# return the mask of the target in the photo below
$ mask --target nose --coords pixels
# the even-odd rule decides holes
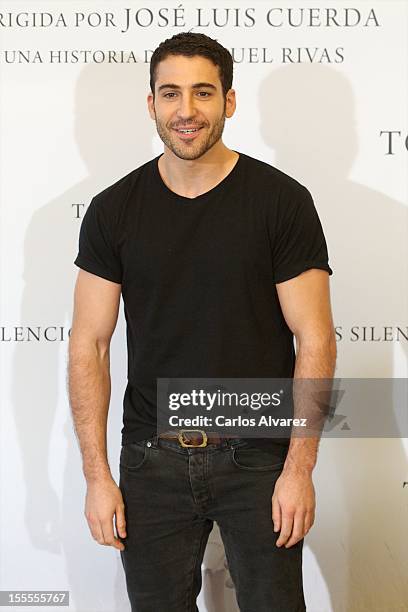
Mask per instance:
[[[178,117],[183,120],[186,121],[189,119],[193,118],[196,113],[196,109],[195,109],[193,96],[189,95],[190,94],[186,94],[179,97],[180,101],[179,106],[177,112]]]

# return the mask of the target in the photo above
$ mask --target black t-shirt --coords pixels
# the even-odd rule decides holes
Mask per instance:
[[[183,197],[170,190],[163,181],[158,170],[158,156],[133,171],[94,197],[86,211],[80,228],[79,251],[74,263],[85,270],[121,285],[127,329],[128,381],[125,393],[122,438],[123,444],[148,438],[156,433],[156,377],[211,378],[284,378],[293,376],[295,361],[293,335],[282,314],[275,284],[289,279],[310,268],[320,268],[331,274],[326,243],[321,224],[309,191],[297,181],[271,165],[239,152],[239,158],[230,173],[212,189],[194,198]]]

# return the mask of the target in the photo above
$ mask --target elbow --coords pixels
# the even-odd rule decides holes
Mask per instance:
[[[323,355],[334,363],[337,358],[337,347],[336,336],[334,328],[332,328],[327,331],[317,332],[310,334],[295,335],[297,350],[300,350],[311,355],[321,356]]]
[[[91,337],[86,334],[72,330],[69,338],[68,351],[69,362],[86,359],[86,360],[95,359],[102,361],[109,357],[110,341],[104,338],[99,338]]]

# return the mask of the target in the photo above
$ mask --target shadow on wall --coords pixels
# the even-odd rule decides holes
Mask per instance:
[[[267,145],[274,150],[277,166],[311,188],[326,233],[333,270],[332,288],[335,322],[346,330],[353,325],[403,325],[405,315],[401,298],[406,287],[398,271],[407,260],[405,231],[406,209],[401,203],[348,179],[357,149],[353,110],[353,93],[345,77],[333,69],[301,64],[272,71],[260,88],[260,122]],[[71,324],[73,290],[76,274],[75,259],[80,220],[74,219],[72,203],[89,203],[92,196],[153,156],[152,143],[157,131],[147,112],[148,68],[145,64],[89,65],[80,74],[75,93],[75,135],[89,176],[35,212],[24,240],[25,284],[20,315],[21,321],[37,321],[53,325]],[[311,547],[330,595],[332,610],[352,612],[370,608],[370,612],[398,609],[402,599],[402,578],[406,557],[400,532],[403,515],[402,481],[406,479],[406,458],[400,440],[324,440],[316,475],[318,502],[317,521],[306,542]],[[25,343],[16,344],[13,382],[14,412],[24,468],[26,492],[26,525],[35,548],[64,556],[73,603],[79,612],[129,611],[122,566],[117,551],[100,546],[92,540],[83,514],[85,490],[79,454],[68,411],[65,419],[66,448],[60,450],[51,445],[57,404],[66,390],[58,385],[62,359],[60,343]],[[339,366],[343,377],[392,377],[394,343],[352,343],[344,339],[339,344]],[[208,612],[237,612],[216,530],[206,552],[203,601]],[[126,369],[124,323],[122,314],[111,351],[112,390],[109,443],[113,471],[117,461]],[[64,451],[66,460],[61,504],[49,478],[49,467]],[[316,594],[307,592],[309,580],[305,589],[311,612]],[[21,573],[28,576],[30,571],[21,559]],[[41,372],[32,364],[41,364]]]
[[[333,274],[331,278],[331,291],[335,326],[342,327],[342,338],[338,343],[338,364],[336,376],[352,378],[394,378],[396,355],[406,362],[408,343],[402,338],[399,342],[377,341],[349,340],[352,326],[375,326],[377,332],[385,326],[407,328],[406,313],[408,245],[408,209],[404,204],[349,178],[358,150],[354,93],[349,80],[340,72],[327,66],[298,64],[274,70],[262,83],[259,91],[260,125],[265,142],[275,152],[274,165],[310,188],[325,232]],[[317,511],[315,525],[305,541],[313,553],[331,598],[331,609],[340,612],[402,610],[408,598],[405,577],[408,571],[407,536],[406,526],[406,493],[401,486],[407,475],[407,460],[401,439],[326,439],[321,444],[319,463],[314,474],[317,492]],[[306,599],[311,610],[320,609],[319,587],[311,592],[307,566],[305,572]],[[385,150],[378,137],[380,130],[389,127],[375,124],[372,128],[378,147],[378,156],[383,158]],[[392,407],[393,398],[389,397],[388,406]]]

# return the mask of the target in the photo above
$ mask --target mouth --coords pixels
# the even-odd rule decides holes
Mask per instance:
[[[202,127],[196,127],[194,128],[173,128],[173,129],[182,140],[191,140],[195,138],[198,134],[201,131]]]

